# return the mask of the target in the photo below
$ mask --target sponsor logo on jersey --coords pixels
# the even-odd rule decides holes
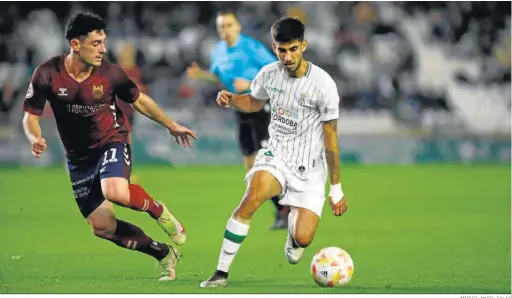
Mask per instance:
[[[276,104],[272,106],[272,122],[271,124],[275,131],[281,134],[296,134],[297,130],[299,115],[298,111],[292,111]]]
[[[299,115],[298,112],[283,108],[283,107],[276,104],[272,106],[272,113],[274,113],[274,115],[278,115],[278,116],[290,118],[294,119],[298,119]]]
[[[264,154],[265,158],[264,158],[266,162],[270,162],[273,158],[274,156],[272,152],[270,151],[266,151]]]
[[[28,98],[32,98],[34,94],[33,84],[31,83],[30,82],[29,87],[27,93],[25,97]]]
[[[67,93],[67,88],[59,88],[59,91],[58,96],[65,96],[69,95]]]
[[[323,110],[324,114],[332,114],[336,113],[337,109],[335,108],[331,108],[325,107],[324,112]]]
[[[285,93],[285,91],[276,87],[268,86],[267,84],[266,88],[269,92],[270,91],[283,94]]]
[[[87,105],[71,104],[67,104],[66,107],[66,112],[71,113],[86,117],[94,115],[98,113],[106,107],[108,105],[105,103],[101,103],[97,105]]]

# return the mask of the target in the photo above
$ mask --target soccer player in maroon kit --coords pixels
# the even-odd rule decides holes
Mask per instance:
[[[97,237],[108,240],[121,247],[141,252],[154,257],[159,261],[161,272],[161,280],[175,280],[175,266],[181,255],[177,248],[153,240],[138,227],[130,223],[117,219],[113,210],[113,204],[148,213],[160,226],[176,245],[183,245],[186,239],[185,228],[163,203],[155,202],[142,187],[129,182],[131,169],[131,151],[128,138],[129,130],[124,116],[115,103],[117,98],[131,104],[137,111],[165,127],[175,139],[177,143],[185,147],[191,147],[191,138],[198,139],[194,132],[170,119],[149,96],[140,92],[135,84],[120,67],[102,60],[106,52],[106,23],[96,15],[88,13],[77,13],[68,20],[65,31],[65,36],[70,45],[70,52],[60,56],[54,57],[37,67],[33,74],[23,106],[24,114],[23,125],[25,133],[32,147],[32,154],[38,158],[48,147],[42,135],[39,119],[48,100],[54,113],[59,134],[65,149],[72,188],[78,207]]]

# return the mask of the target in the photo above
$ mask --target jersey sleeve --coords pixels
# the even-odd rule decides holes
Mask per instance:
[[[337,88],[334,82],[326,88],[319,107],[320,113],[320,117],[321,121],[328,121],[339,118],[339,105],[340,99]]]
[[[49,84],[49,80],[47,79],[43,69],[37,67],[34,72],[31,79],[25,98],[23,105],[23,111],[37,116],[41,116],[43,114],[47,99],[46,96]]]
[[[128,103],[132,103],[136,101],[140,96],[140,92],[137,86],[119,66],[113,66],[112,73],[111,75],[114,91],[118,98]]]
[[[256,76],[251,83],[250,89],[251,91],[251,96],[259,100],[268,100],[269,96],[267,92],[264,87],[264,73],[261,69],[260,71]]]

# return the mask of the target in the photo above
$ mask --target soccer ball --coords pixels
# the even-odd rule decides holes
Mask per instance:
[[[354,271],[354,265],[351,256],[343,249],[336,247],[328,247],[322,249],[316,253],[312,260],[311,267],[311,272],[315,282],[319,285],[325,287],[335,287],[347,284],[352,278]]]

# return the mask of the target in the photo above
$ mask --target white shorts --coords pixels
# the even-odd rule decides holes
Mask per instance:
[[[277,157],[264,155],[267,149],[260,149],[255,159],[254,164],[245,177],[245,182],[248,186],[252,177],[257,171],[265,170],[271,173],[281,185],[283,198],[278,202],[282,205],[304,208],[312,211],[320,217],[321,215],[325,200],[325,187],[327,176],[325,169],[314,172],[310,172],[306,174],[307,180],[302,180],[295,176],[286,164]]]

